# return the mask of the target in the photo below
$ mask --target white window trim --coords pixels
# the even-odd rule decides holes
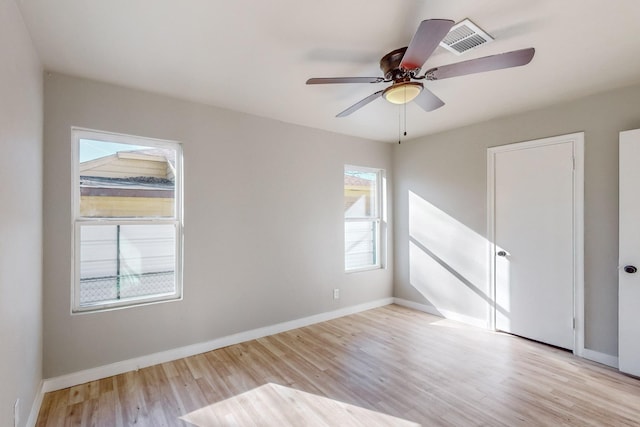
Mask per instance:
[[[183,163],[182,146],[178,141],[164,140],[88,129],[77,127],[71,127],[71,139],[72,147],[71,151],[72,171],[71,177],[72,201],[72,241],[71,296],[71,314],[82,314],[128,308],[164,302],[179,301],[183,299]],[[176,228],[175,272],[176,288],[175,292],[168,294],[129,298],[119,301],[81,305],[79,300],[80,290],[80,255],[78,250],[80,243],[80,226],[89,224],[93,225],[168,224],[175,224]],[[79,143],[80,139],[89,139],[93,140],[161,148],[170,148],[176,150],[175,192],[175,218],[146,218],[140,219],[122,218],[88,218],[80,216],[80,192],[78,191],[80,183],[79,166]]]
[[[343,171],[349,170],[376,174],[376,216],[368,217],[356,217],[344,218],[344,223],[351,222],[374,222],[376,227],[375,233],[376,237],[375,246],[376,250],[375,255],[376,263],[362,267],[348,269],[345,262],[344,270],[347,274],[373,270],[383,269],[382,258],[384,252],[381,246],[382,221],[383,211],[386,211],[386,206],[382,196],[387,192],[383,191],[382,185],[385,180],[383,178],[385,173],[384,169],[359,166],[348,164],[344,164]],[[343,250],[343,263],[346,252],[346,247]]]

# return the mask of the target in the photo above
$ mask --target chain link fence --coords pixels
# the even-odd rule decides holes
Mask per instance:
[[[80,280],[80,300],[82,304],[111,301],[136,297],[140,297],[175,292],[175,271],[164,271],[162,272],[156,272],[139,274],[88,278],[84,278]]]

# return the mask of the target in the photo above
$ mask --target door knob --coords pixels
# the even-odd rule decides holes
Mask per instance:
[[[498,256],[504,257],[508,254],[504,251],[502,250],[498,252],[497,253]]]
[[[624,271],[627,273],[632,274],[637,272],[637,268],[635,266],[631,265],[628,265],[624,267]]]

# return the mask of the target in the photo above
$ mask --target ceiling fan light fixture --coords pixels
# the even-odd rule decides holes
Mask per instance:
[[[399,83],[396,83],[384,90],[383,97],[390,103],[401,105],[409,102],[415,99],[421,92],[423,88],[423,84],[419,82],[403,82]]]

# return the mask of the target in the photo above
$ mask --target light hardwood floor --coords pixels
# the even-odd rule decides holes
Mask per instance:
[[[628,426],[640,425],[640,380],[623,375],[613,369],[575,357],[568,352],[512,336],[476,329],[413,310],[392,305],[237,345],[46,394],[36,426],[248,426],[255,425],[278,426],[511,426],[527,425]]]

